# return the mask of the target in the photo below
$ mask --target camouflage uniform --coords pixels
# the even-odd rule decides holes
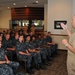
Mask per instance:
[[[17,69],[19,65],[19,63],[11,61],[10,62],[9,64],[0,64],[0,75],[14,75],[15,71],[15,69]],[[6,61],[5,57],[5,53],[3,48],[0,48],[0,61]],[[13,72],[13,70],[14,70],[14,71]]]
[[[12,41],[13,46],[17,46],[16,45],[18,41],[19,40],[14,38]]]
[[[6,54],[9,60],[12,61],[15,53],[15,51],[11,50],[7,50],[7,48],[13,48],[12,40],[8,39],[10,40],[5,40],[7,39],[3,40],[3,41],[2,45],[5,50],[6,50]]]
[[[30,52],[30,53],[34,60],[35,64],[40,64],[42,62],[40,53],[34,52]],[[25,42],[25,44],[27,48],[27,50],[29,49],[33,49],[31,50],[35,49],[35,48],[32,42]]]
[[[50,44],[49,46],[51,46],[51,51],[52,53],[57,52],[57,49],[58,45],[56,44],[54,45]],[[49,36],[46,37],[47,41],[48,42],[52,43],[52,38]]]
[[[18,53],[20,52],[24,52],[25,54],[26,50],[27,50],[25,45],[23,41],[22,43],[18,41],[16,45],[17,55],[19,59],[23,59],[27,61],[27,67],[31,67],[32,56],[30,55],[24,55]]]
[[[42,48],[45,54],[49,59],[51,55],[51,48],[49,47],[44,46],[46,47],[43,46],[46,45],[47,44],[47,40],[45,39],[37,39],[38,45],[42,46]]]
[[[46,56],[47,56],[45,48],[39,48],[37,41],[35,40],[36,41],[32,41],[33,46],[37,49],[40,50],[41,57],[45,60],[46,60]]]
[[[11,67],[5,64],[1,64],[3,65],[0,65],[0,75],[14,75],[13,71]]]

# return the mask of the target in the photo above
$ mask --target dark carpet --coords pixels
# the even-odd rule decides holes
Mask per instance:
[[[58,53],[51,62],[50,60],[49,63],[50,65],[45,67],[47,67],[47,70],[38,70],[40,71],[34,70],[34,74],[31,75],[68,75],[67,72],[66,63],[67,55],[67,51],[65,50],[58,50]],[[19,71],[24,73],[25,75],[29,75],[27,74],[25,74],[24,70],[25,69],[20,68]]]

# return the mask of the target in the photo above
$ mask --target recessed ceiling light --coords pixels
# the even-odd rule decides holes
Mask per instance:
[[[36,1],[31,4],[38,4],[38,0],[36,0]]]
[[[26,4],[25,7],[27,7]]]
[[[35,2],[38,3],[38,1]]]
[[[16,5],[16,3],[13,3],[13,5]]]
[[[9,9],[11,7],[6,7]]]

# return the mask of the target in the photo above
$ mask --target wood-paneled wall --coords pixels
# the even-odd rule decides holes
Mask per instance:
[[[34,20],[35,19],[40,20],[44,20],[44,8],[34,7],[23,7],[21,8],[12,8],[11,10],[11,14],[12,20]]]

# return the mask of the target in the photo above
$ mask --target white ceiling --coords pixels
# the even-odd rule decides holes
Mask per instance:
[[[37,0],[38,2],[38,4],[32,4],[36,2],[36,0],[0,0],[0,9],[7,9],[7,7],[13,8],[14,7],[25,7],[26,4],[28,7],[44,7],[44,4],[48,3],[47,2],[47,0]],[[13,3],[16,3],[16,5],[13,5]]]

